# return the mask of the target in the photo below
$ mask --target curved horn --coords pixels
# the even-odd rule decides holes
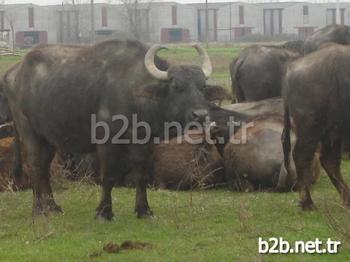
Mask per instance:
[[[5,128],[8,127],[12,127],[13,126],[13,122],[10,122],[0,125],[0,130]]]
[[[198,44],[193,44],[192,46],[195,48],[203,60],[202,69],[203,72],[206,78],[209,78],[212,72],[212,65],[209,56],[204,48]]]
[[[146,52],[144,63],[146,68],[151,75],[160,80],[164,80],[168,79],[168,72],[166,71],[159,70],[156,66],[154,60],[156,55],[159,50],[163,49],[167,49],[166,47],[159,45],[154,45]]]

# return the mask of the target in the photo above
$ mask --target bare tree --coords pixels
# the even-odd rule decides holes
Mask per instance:
[[[87,2],[83,0],[65,0],[63,3],[69,6],[71,6],[71,8],[70,12],[73,12],[74,20],[74,26],[73,24],[74,30],[74,37],[76,42],[79,43],[80,43],[80,31],[81,31],[79,19],[79,5],[84,4],[88,3]],[[69,28],[68,30],[70,30]]]
[[[77,43],[81,42],[80,41],[80,31],[79,14],[79,9],[77,5],[82,4],[83,1],[81,0],[65,0],[65,3],[71,5],[72,5],[72,7],[74,15],[74,25],[75,31],[74,29],[75,34],[75,38]]]
[[[14,26],[16,19],[14,13],[9,13],[6,11],[5,13],[5,0],[0,0],[0,11],[2,11],[5,19],[9,25],[11,30],[12,44],[12,49],[14,49],[14,42],[15,44],[14,35],[15,35],[14,30]],[[4,28],[0,28],[1,29],[3,29]]]
[[[12,48],[14,51],[15,47],[15,24],[18,18],[16,12],[11,12],[11,10],[6,10],[5,13],[5,18],[9,25],[11,33],[12,43]]]
[[[144,2],[140,3],[139,0],[122,0],[123,4],[125,8],[129,23],[129,29],[130,31],[136,39],[141,40],[149,40],[147,39],[141,39],[144,38],[148,38],[149,34],[149,13],[152,2],[151,0],[147,2],[143,1]]]
[[[120,0],[116,1],[110,0],[106,3],[113,3],[117,2],[122,4],[124,8],[124,12],[120,15],[124,15],[128,23],[129,32],[134,37],[139,40],[149,40],[141,38],[147,38],[149,35],[149,13],[150,7],[152,3],[152,0]]]

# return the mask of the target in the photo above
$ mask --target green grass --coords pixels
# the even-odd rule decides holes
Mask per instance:
[[[10,192],[0,193],[0,261],[72,261],[76,260],[117,261],[274,261],[327,261],[331,260],[350,261],[350,245],[348,233],[350,229],[350,213],[339,206],[339,196],[327,177],[323,175],[312,193],[319,210],[312,212],[301,212],[297,205],[298,195],[294,193],[233,193],[226,189],[190,192],[181,192],[149,190],[149,202],[156,216],[155,220],[138,220],[133,213],[134,189],[118,188],[113,191],[114,211],[118,217],[116,221],[104,223],[94,220],[94,210],[98,203],[100,195],[100,187],[81,183],[64,181],[54,183],[56,201],[63,207],[66,214],[33,220],[31,216],[32,195],[30,191],[15,193]],[[297,240],[313,240],[317,238],[324,241],[328,238],[342,241],[340,253],[336,255],[258,255],[257,237],[281,237],[291,242]],[[239,48],[209,48],[214,67],[213,82],[220,83],[229,83],[228,65],[234,56],[239,52]],[[123,251],[118,254],[108,254],[102,250],[104,244],[111,242],[120,243],[126,239],[151,243],[152,247],[144,250]],[[185,63],[200,62],[193,48],[180,48],[160,54],[172,62]],[[0,57],[0,73],[17,61],[18,57]],[[349,182],[350,161],[343,161],[343,170]],[[96,257],[90,256],[97,253]]]
[[[5,73],[7,69],[8,69],[17,62],[20,61],[21,57],[17,56],[0,56],[0,74],[1,74]]]
[[[227,90],[231,90],[231,83],[229,71],[229,65],[232,61],[235,56],[237,56],[241,48],[235,47],[211,47],[207,49],[208,53],[211,58],[214,70],[212,75],[209,81],[212,84],[216,84],[224,86]],[[174,46],[169,50],[160,52],[161,57],[167,59],[170,63],[179,64],[192,64],[194,63],[200,65],[201,61],[199,57],[194,48],[180,47]],[[4,73],[9,67],[19,61],[22,57],[13,56],[0,57],[0,74]]]
[[[227,89],[227,90],[231,90],[231,83],[229,70],[229,66],[235,56],[237,56],[241,49],[237,47],[209,47],[207,50],[212,62],[213,68],[213,73],[208,83],[221,85]],[[169,50],[159,52],[161,56],[165,58],[171,63],[191,64],[195,63],[200,65],[201,61],[195,49],[186,47],[178,47],[174,46]]]
[[[193,192],[184,192],[149,190],[149,201],[156,215],[155,220],[138,220],[133,213],[134,190],[127,188],[116,188],[113,192],[114,209],[118,220],[110,222],[101,222],[93,219],[94,209],[98,203],[100,190],[98,186],[69,182],[56,184],[55,195],[58,203],[64,208],[65,214],[36,219],[34,225],[31,215],[32,193],[29,191],[17,193],[0,193],[0,261],[15,261],[20,260],[51,261],[91,259],[91,254],[98,253],[96,260],[151,261],[217,261],[222,260],[237,261],[293,261],[297,259],[304,261],[312,261],[316,259],[324,261],[334,258],[340,261],[350,260],[350,243],[330,227],[327,214],[345,224],[344,228],[349,229],[349,212],[338,206],[339,198],[327,177],[323,176],[313,191],[314,200],[319,209],[313,212],[301,212],[296,205],[297,193],[234,193],[225,189]],[[277,255],[259,256],[257,249],[257,237],[282,237],[287,241],[325,239],[343,240],[339,255]],[[151,243],[152,247],[144,250],[124,251],[118,254],[109,254],[102,251],[103,245],[109,242],[121,243],[126,240],[134,240]],[[343,166],[350,167],[350,161]]]

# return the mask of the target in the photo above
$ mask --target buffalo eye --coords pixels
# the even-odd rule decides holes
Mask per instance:
[[[175,91],[180,93],[184,91],[185,90],[183,86],[175,84],[174,83],[173,88]]]

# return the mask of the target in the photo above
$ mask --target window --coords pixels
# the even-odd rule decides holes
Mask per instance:
[[[211,41],[217,41],[217,9],[208,9],[208,40]],[[198,15],[198,38],[201,42],[206,40],[206,31],[207,33],[206,26],[206,10],[204,9],[199,9],[197,13]]]
[[[267,35],[273,36],[274,35],[282,34],[283,10],[284,9],[264,9],[263,13],[264,21],[264,34]]]
[[[337,22],[337,12],[336,8],[328,8],[326,12],[326,21],[327,25],[336,24]],[[345,20],[345,8],[340,8],[340,21],[339,19],[340,24],[344,25]]]
[[[0,30],[4,30],[4,11],[0,11]]]
[[[103,27],[107,27],[108,25],[108,16],[107,9],[106,7],[102,7],[101,10],[101,16],[102,22],[101,20],[102,26]]]
[[[33,28],[34,26],[34,9],[33,7],[29,7],[28,10],[28,24],[30,28]]]
[[[303,8],[303,24],[308,24],[309,22],[309,9],[307,5],[304,5]]]
[[[177,25],[177,6],[172,6],[172,25]]]
[[[341,8],[340,11],[340,22],[343,26],[345,23],[344,17],[345,15],[345,8]]]
[[[336,9],[334,8],[330,9],[327,9],[326,14],[326,23],[327,25],[336,24]]]
[[[244,6],[241,6],[240,4],[239,9],[239,24],[244,24]]]

